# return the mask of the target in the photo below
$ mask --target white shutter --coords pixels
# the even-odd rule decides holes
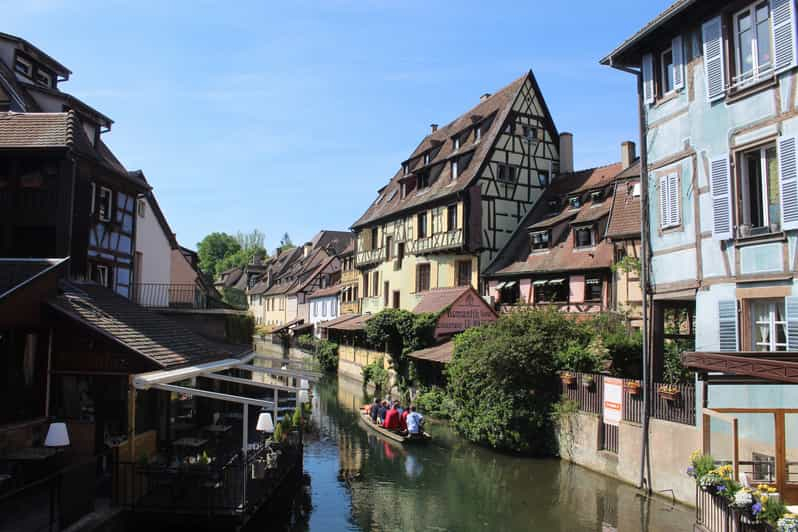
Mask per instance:
[[[670,220],[669,222],[671,226],[677,226],[680,222],[680,195],[678,174],[675,173],[668,176],[668,199],[670,216]]]
[[[710,161],[710,175],[711,195],[713,207],[713,238],[717,240],[726,240],[732,238],[731,201],[731,193],[729,163],[727,153]]]
[[[649,52],[642,57],[643,94],[644,100],[645,103],[650,105],[654,103],[654,87],[653,56]]]
[[[668,228],[670,221],[670,217],[668,197],[668,181],[667,176],[661,176],[659,182],[660,217],[660,226],[663,228]]]
[[[718,302],[719,332],[719,351],[738,351],[738,334],[737,327],[738,323],[737,316],[737,300],[724,300]]]
[[[796,66],[796,25],[795,0],[770,0],[771,15],[773,26],[773,37],[774,65],[776,74]]]
[[[702,26],[702,36],[707,97],[708,101],[712,102],[724,97],[725,93],[725,72],[723,48],[722,25],[720,16],[705,22]]]
[[[787,351],[793,351],[798,350],[798,297],[785,297],[785,305],[787,325]]]
[[[794,229],[798,229],[798,168],[796,159],[798,147],[796,137],[779,138],[778,145],[778,158],[781,199],[782,221],[782,229],[789,230]]]
[[[685,79],[684,75],[683,44],[682,36],[680,35],[672,39],[672,54],[674,74],[673,73],[674,85],[674,89],[679,90],[684,87]]]

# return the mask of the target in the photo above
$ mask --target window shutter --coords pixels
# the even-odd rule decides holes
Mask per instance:
[[[670,219],[670,215],[668,211],[668,207],[669,205],[667,197],[668,193],[667,176],[661,176],[659,182],[660,217],[660,226],[663,228],[667,227]]]
[[[668,176],[668,198],[670,218],[669,223],[672,227],[680,224],[680,196],[678,174],[675,173]]]
[[[778,154],[779,174],[781,189],[782,229],[789,230],[794,229],[798,229],[798,168],[796,164],[796,149],[798,148],[796,137],[781,138],[778,142]]]
[[[720,17],[716,17],[706,22],[702,25],[702,37],[704,57],[704,63],[707,93],[708,101],[712,102],[724,97],[725,93],[725,75],[723,49],[722,26]]]
[[[685,83],[684,74],[683,45],[682,36],[680,35],[672,39],[672,53],[674,73],[674,89],[679,90],[683,88]]]
[[[774,67],[777,74],[795,66],[796,62],[796,29],[795,0],[770,0],[770,4],[773,27],[773,35]]]
[[[644,102],[650,105],[654,103],[654,90],[653,67],[653,55],[649,53],[643,56],[642,61],[643,91]]]
[[[785,305],[787,325],[787,351],[793,351],[798,350],[798,297],[785,297]]]
[[[738,351],[737,312],[737,300],[724,300],[718,302],[719,324],[719,351]]]
[[[732,236],[730,177],[728,155],[724,154],[723,156],[713,159],[710,164],[710,175],[711,193],[713,208],[713,238],[717,240],[729,240]]]

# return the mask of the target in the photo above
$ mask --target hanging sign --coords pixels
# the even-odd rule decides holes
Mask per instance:
[[[603,389],[603,422],[608,425],[618,426],[622,418],[623,390],[623,380],[618,378],[605,377]]]

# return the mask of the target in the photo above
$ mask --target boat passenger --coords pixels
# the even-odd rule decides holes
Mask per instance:
[[[410,408],[406,408],[402,413],[400,417],[400,427],[402,427],[401,431],[405,434],[407,433],[407,418],[410,412]]]
[[[373,404],[370,406],[369,415],[371,417],[372,421],[376,423],[379,411],[380,406],[379,399],[375,397]]]
[[[389,430],[395,431],[399,429],[400,425],[400,416],[398,411],[396,407],[396,402],[387,413],[383,423],[383,427]]]
[[[381,425],[384,421],[387,413],[388,412],[387,403],[386,401],[382,401],[381,405],[378,411],[377,423]]]
[[[411,404],[410,409],[410,414],[408,414],[406,422],[407,422],[408,431],[411,437],[417,437],[421,435],[422,427],[424,420],[423,415],[417,412],[415,406]]]

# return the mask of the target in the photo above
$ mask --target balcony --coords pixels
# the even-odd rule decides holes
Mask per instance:
[[[462,248],[464,243],[463,230],[459,229],[441,233],[434,234],[428,237],[412,241],[406,242],[406,251],[407,253],[416,255],[444,250]]]
[[[142,283],[134,285],[132,295],[133,302],[145,307],[155,308],[204,309],[208,307],[207,295],[204,290],[194,284],[174,284]]]
[[[383,247],[366,251],[361,251],[356,254],[355,259],[356,267],[364,266],[379,263],[385,261],[387,257],[387,248]]]

